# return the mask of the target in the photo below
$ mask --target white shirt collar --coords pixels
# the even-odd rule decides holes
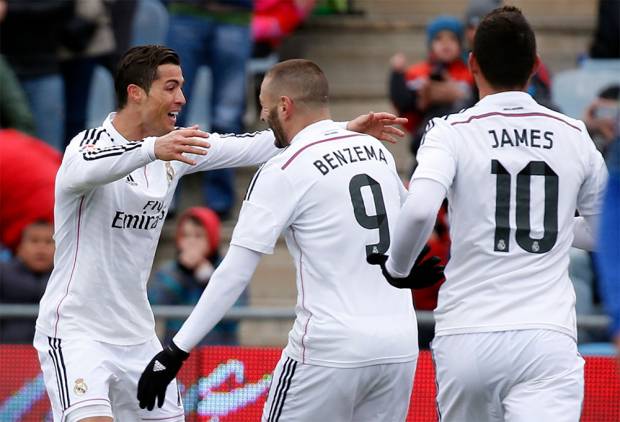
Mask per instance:
[[[291,141],[291,145],[299,139],[310,138],[314,138],[318,134],[323,135],[324,132],[331,129],[336,130],[341,129],[338,125],[330,119],[326,119],[324,120],[318,121],[307,126],[297,133]]]
[[[107,116],[102,125],[103,127],[108,133],[113,140],[117,140],[125,143],[129,141],[122,135],[117,130],[112,123],[117,112],[112,112]]]
[[[535,105],[536,103],[534,99],[528,93],[521,91],[505,91],[507,92],[502,92],[488,95],[481,99],[476,105],[490,106],[503,106],[526,105]]]

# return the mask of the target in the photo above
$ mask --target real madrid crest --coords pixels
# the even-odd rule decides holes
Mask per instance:
[[[174,169],[170,162],[166,162],[165,164],[167,180],[169,185],[172,181],[174,177],[175,173]]]
[[[88,387],[84,380],[85,379],[79,378],[75,380],[74,388],[73,389],[76,395],[82,395],[86,393],[88,389]]]

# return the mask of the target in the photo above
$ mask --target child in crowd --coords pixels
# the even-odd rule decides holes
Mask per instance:
[[[406,66],[406,57],[400,52],[391,58],[390,98],[400,114],[409,119],[407,128],[412,134],[411,150],[414,155],[417,151],[427,122],[436,117],[455,112],[471,104],[473,80],[466,63],[462,59],[463,26],[460,20],[451,16],[439,16],[429,23],[427,30],[429,54],[427,59],[408,68]]]
[[[163,265],[154,275],[148,286],[148,295],[152,305],[195,305],[208,283],[215,269],[221,260],[219,252],[220,234],[220,221],[216,213],[205,207],[193,207],[181,215],[177,224],[176,237],[177,258]],[[239,324],[235,321],[222,321],[205,338],[202,344],[234,345],[238,344],[237,331]],[[183,319],[168,319],[165,324],[165,333],[162,340],[167,342],[174,336],[181,325]],[[247,298],[243,294],[236,305],[245,304]]]
[[[55,249],[53,235],[53,226],[49,221],[39,220],[28,225],[23,229],[20,240],[15,250],[15,256],[8,262],[0,262],[0,303],[6,304],[10,303],[17,304],[37,304],[42,296],[53,267]],[[0,343],[32,343],[35,329],[34,318],[26,318],[0,319]]]

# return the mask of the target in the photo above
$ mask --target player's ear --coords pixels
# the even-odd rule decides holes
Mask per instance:
[[[468,64],[470,71],[472,75],[479,73],[479,66],[473,52],[470,52],[468,56]]]
[[[146,98],[146,92],[142,88],[137,85],[133,84],[129,84],[127,88],[127,98],[133,102],[140,103],[145,96]]]
[[[284,119],[289,119],[294,109],[294,103],[292,99],[290,97],[286,96],[281,96],[279,102],[279,107],[281,114]]]
[[[537,53],[536,56],[535,60],[530,77],[531,77],[538,72],[539,68],[540,68],[541,62],[540,56]]]

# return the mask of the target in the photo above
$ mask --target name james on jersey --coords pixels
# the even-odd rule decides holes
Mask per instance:
[[[542,131],[538,129],[524,129],[520,130],[516,128],[512,130],[512,137],[511,132],[507,129],[495,130],[489,130],[488,133],[492,135],[492,148],[496,148],[508,146],[518,147],[519,146],[524,146],[534,148],[552,149],[553,145],[553,141],[554,133],[551,131]]]

